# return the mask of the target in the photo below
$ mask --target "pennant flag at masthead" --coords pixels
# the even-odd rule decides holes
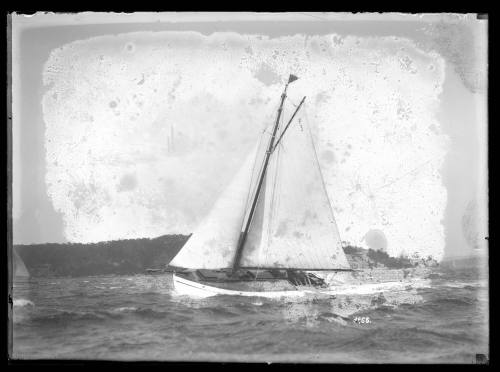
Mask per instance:
[[[290,83],[298,79],[298,77],[292,74],[290,74],[288,83]]]

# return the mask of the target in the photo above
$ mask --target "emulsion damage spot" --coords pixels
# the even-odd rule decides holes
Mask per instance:
[[[137,186],[137,181],[134,175],[128,174],[122,177],[118,186],[117,187],[117,191],[120,192],[126,191],[130,191],[136,188]]]
[[[383,231],[377,229],[373,229],[368,231],[364,237],[364,239],[369,248],[376,250],[379,250],[386,251],[388,245],[386,237]]]
[[[268,86],[271,85],[278,83],[280,80],[279,76],[277,75],[275,71],[266,64],[262,64],[260,68],[255,75],[255,79],[256,78],[263,83]]]
[[[323,151],[321,156],[324,161],[330,164],[334,162],[335,158],[334,153],[330,150],[327,150]]]

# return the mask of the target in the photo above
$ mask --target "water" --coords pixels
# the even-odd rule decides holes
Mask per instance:
[[[290,300],[220,296],[199,300],[178,296],[172,289],[171,277],[167,275],[105,276],[74,278],[35,278],[14,282],[13,327],[13,358],[29,359],[176,360],[290,362],[393,363],[474,363],[476,353],[488,354],[488,293],[487,280],[466,276],[435,274],[431,278],[415,279],[378,286],[342,287],[335,298],[319,298],[309,297]],[[369,323],[355,323],[355,317],[369,318]]]

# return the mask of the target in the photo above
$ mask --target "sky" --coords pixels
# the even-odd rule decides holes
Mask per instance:
[[[485,253],[487,230],[487,109],[486,22],[472,15],[322,14],[315,13],[267,14],[105,14],[86,13],[73,15],[38,14],[12,17],[13,138],[12,211],[14,244],[57,242],[91,242],[193,232],[236,173],[263,130],[274,118],[280,95],[289,72],[300,77],[290,88],[287,116],[303,95],[308,96],[304,109],[315,138],[320,165],[342,239],[353,245],[384,248],[390,255],[415,254],[440,258]]]

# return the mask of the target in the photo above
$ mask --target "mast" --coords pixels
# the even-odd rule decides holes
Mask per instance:
[[[292,82],[298,79],[295,75],[290,75],[287,83],[281,96],[281,100],[273,130],[267,149],[263,168],[258,181],[257,187],[247,219],[244,223],[244,229],[241,233],[238,242],[232,270],[233,275],[238,270],[244,245],[246,241],[251,222],[254,214],[258,199],[261,190],[271,154],[272,154],[275,139],[279,125],[279,122],[281,115],[288,85]]]
[[[276,149],[281,140],[289,127],[294,118],[296,114],[299,110],[303,103],[306,97],[304,96],[293,114],[289,120],[287,124],[283,130],[280,136],[274,145],[272,152]]]

